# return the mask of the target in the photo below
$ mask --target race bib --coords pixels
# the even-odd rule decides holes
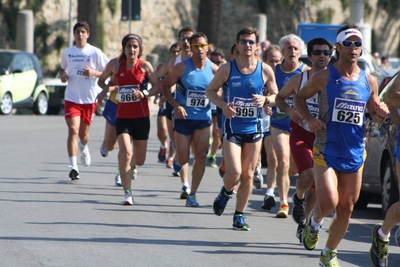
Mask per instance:
[[[236,112],[236,113],[235,117],[246,118],[256,118],[257,116],[257,108],[255,104],[253,103],[251,97],[250,99],[237,97],[234,97],[233,102],[233,108]]]
[[[363,116],[365,109],[365,102],[362,102],[353,100],[338,98],[336,98],[335,101],[332,117],[332,121],[340,123],[344,123],[361,126],[363,122]]]
[[[137,102],[141,100],[139,99],[133,98],[132,93],[133,95],[134,90],[140,90],[140,89],[139,85],[127,85],[123,86],[118,86],[118,93],[117,98],[119,102],[124,103]]]
[[[207,107],[209,103],[209,99],[206,96],[204,91],[188,90],[187,95],[186,102],[186,106],[191,107],[205,108]]]

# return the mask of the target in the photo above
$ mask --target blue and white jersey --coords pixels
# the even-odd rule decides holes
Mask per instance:
[[[365,71],[361,70],[358,81],[350,81],[343,79],[334,66],[329,66],[330,77],[327,85],[319,94],[319,112],[318,117],[326,124],[326,128],[316,132],[315,146],[321,154],[347,159],[351,159],[364,156],[364,146],[363,142],[364,132],[364,122],[365,118],[364,114],[366,106],[371,94],[370,87]]]
[[[192,58],[188,58],[185,60],[186,68],[185,73],[178,81],[176,85],[175,99],[181,106],[185,108],[187,115],[186,119],[193,120],[211,120],[211,113],[210,102],[205,93],[206,88],[207,88],[214,76],[211,61],[207,59],[204,68],[201,70],[195,68],[192,61]]]
[[[265,95],[265,91],[264,86],[265,82],[262,75],[262,63],[258,61],[255,71],[250,74],[242,74],[237,68],[235,60],[230,61],[231,69],[228,79],[223,87],[224,101],[228,103],[233,102],[233,108],[236,112],[234,119],[228,119],[223,115],[223,133],[242,134],[248,134],[263,133],[263,127],[262,108],[257,108],[255,104],[252,101],[253,94]]]

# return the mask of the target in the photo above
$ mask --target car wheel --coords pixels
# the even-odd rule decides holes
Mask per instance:
[[[366,209],[368,205],[370,199],[370,195],[366,192],[365,191],[361,191],[358,199],[354,206],[355,209]]]
[[[9,115],[12,111],[13,107],[13,103],[12,98],[10,93],[5,93],[1,101],[0,108],[0,113],[4,115]]]
[[[46,95],[44,92],[40,92],[34,104],[33,110],[34,114],[39,115],[44,115],[47,113],[48,107],[48,100]]]
[[[393,174],[392,163],[391,165],[390,159],[388,159],[385,165],[384,174],[382,180],[382,193],[381,197],[382,209],[382,213],[385,214],[389,206],[389,202],[391,190],[391,181],[395,178]]]

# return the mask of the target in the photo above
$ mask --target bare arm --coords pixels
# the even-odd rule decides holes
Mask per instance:
[[[290,96],[296,94],[300,84],[302,74],[298,74],[290,78],[286,84],[284,85],[276,96],[276,104],[279,109],[284,112],[289,116],[291,120],[297,123],[301,123],[303,120],[302,116],[298,113],[296,109],[288,105],[285,100]]]
[[[276,82],[275,75],[273,69],[268,65],[263,63],[263,77],[266,82],[265,83],[265,93],[264,100],[262,105],[265,107],[266,106],[270,106],[268,107],[274,106],[276,102],[275,101],[276,96],[278,93],[278,88]]]
[[[368,72],[367,77],[369,82],[371,93],[370,97],[367,103],[367,108],[374,121],[378,123],[382,122],[387,116],[388,116],[389,112],[388,108],[385,103],[380,101],[378,94],[378,87],[376,79],[370,74]]]
[[[297,110],[300,114],[307,122],[311,131],[316,133],[318,130],[326,128],[325,123],[320,120],[315,118],[310,112],[307,105],[306,100],[314,95],[318,93],[324,88],[325,88],[328,82],[329,78],[329,70],[323,70],[310,77],[309,81],[306,84],[302,89],[295,94],[294,99],[294,105]]]
[[[224,116],[229,119],[233,118],[236,113],[232,108],[233,107],[233,103],[227,103],[222,99],[219,97],[218,92],[219,90],[224,84],[227,80],[229,76],[231,65],[230,67],[230,63],[227,63],[220,67],[216,73],[213,79],[209,85],[206,90],[206,95],[212,103],[219,107],[223,112]]]
[[[152,65],[147,61],[143,61],[142,64],[142,69],[146,74],[152,86],[152,88],[148,91],[147,96],[145,90],[137,92],[144,98],[145,97],[153,96],[158,94],[161,92],[160,83],[160,82],[153,69]]]
[[[175,110],[175,114],[176,118],[181,119],[182,119],[186,118],[187,114],[185,108],[179,105],[179,104],[174,98],[172,94],[171,87],[176,84],[180,77],[182,77],[184,73],[186,68],[186,63],[182,62],[178,64],[171,70],[162,83],[161,88],[163,95],[168,102],[173,106]]]

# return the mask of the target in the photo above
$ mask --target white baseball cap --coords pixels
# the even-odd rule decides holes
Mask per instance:
[[[362,34],[359,30],[351,28],[343,31],[338,34],[336,38],[336,42],[340,43],[348,39],[349,37],[353,36],[357,36],[361,41],[362,43]]]

